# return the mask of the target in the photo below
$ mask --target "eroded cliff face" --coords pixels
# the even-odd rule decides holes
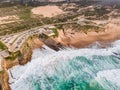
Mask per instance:
[[[9,77],[7,73],[7,70],[13,66],[18,65],[18,64],[22,65],[26,64],[29,60],[31,60],[32,53],[35,48],[40,48],[44,45],[46,45],[51,48],[57,51],[60,48],[64,47],[68,47],[73,46],[71,47],[81,48],[91,44],[95,42],[110,42],[115,40],[120,39],[120,27],[119,27],[120,25],[119,18],[117,19],[110,20],[111,23],[107,24],[106,29],[104,30],[98,31],[100,32],[96,32],[93,30],[89,31],[86,33],[78,31],[72,30],[70,29],[72,28],[65,28],[65,30],[58,30],[58,37],[45,37],[40,39],[39,37],[41,36],[35,36],[29,37],[23,45],[20,50],[21,54],[21,55],[14,60],[4,60],[3,64],[2,64],[4,69],[4,73],[3,71],[1,75],[0,73],[0,79],[2,86],[3,90],[10,90],[9,83],[8,84]],[[104,46],[103,46],[101,47],[106,47]]]
[[[0,87],[2,87],[2,90],[10,90],[9,83],[8,84],[9,77],[7,71],[8,69],[14,66],[19,64],[22,65],[26,64],[27,62],[31,60],[31,56],[34,49],[37,48],[41,48],[43,44],[39,39],[39,38],[35,36],[36,37],[32,37],[27,40],[21,48],[20,53],[21,51],[21,56],[18,57],[14,60],[4,60],[3,65],[4,70],[0,75],[0,79],[1,83],[0,81]]]
[[[43,44],[42,40],[41,42],[40,39],[37,37],[31,37],[31,39],[30,37],[28,41],[27,39],[27,41],[22,47],[20,52],[22,53],[21,57],[19,57],[18,61],[20,62],[18,63],[22,65],[27,63],[29,59],[30,61],[31,59],[31,57],[34,49],[37,48],[41,48]]]
[[[9,82],[8,84],[9,76],[7,72],[8,69],[16,65],[23,65],[30,61],[32,56],[33,50],[36,48],[42,48],[42,47],[44,44],[51,48],[55,50],[59,50],[58,46],[59,47],[63,45],[59,45],[61,44],[59,43],[52,38],[45,39],[41,39],[37,36],[31,36],[33,37],[29,37],[27,41],[26,39],[26,41],[23,45],[20,50],[21,54],[22,55],[18,56],[15,60],[4,60],[3,65],[2,63],[4,71],[0,74],[0,88],[3,88],[1,89],[0,90],[10,90],[9,84],[10,84]]]

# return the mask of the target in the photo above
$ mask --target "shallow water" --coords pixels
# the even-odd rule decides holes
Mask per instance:
[[[44,49],[40,50],[38,49],[34,50],[34,51],[31,62],[30,62],[23,66],[16,66],[8,70],[8,71],[10,78],[9,82],[12,90],[120,90],[120,45],[120,41],[115,41],[117,42],[112,43],[110,47],[104,49],[100,49],[99,47],[94,48],[94,46],[90,48],[77,49],[73,48],[67,48],[63,50],[61,50],[57,52],[51,49],[44,45]]]

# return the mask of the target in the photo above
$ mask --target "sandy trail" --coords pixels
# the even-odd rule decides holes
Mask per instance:
[[[15,15],[10,15],[12,16],[8,16],[0,17],[0,25],[3,24],[11,23],[14,22],[19,21],[19,17]]]

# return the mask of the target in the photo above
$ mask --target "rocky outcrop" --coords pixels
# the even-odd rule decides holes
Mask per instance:
[[[2,90],[2,87],[0,83],[0,90]]]
[[[19,59],[19,64],[21,64],[22,65],[27,63],[29,59],[30,60],[31,60],[32,54],[34,49],[37,48],[41,48],[43,44],[43,42],[38,39],[40,38],[36,37],[32,37],[28,39],[25,45],[24,44],[22,48],[21,49],[21,53],[22,53],[21,57],[19,57],[18,61]]]
[[[8,84],[9,77],[7,71],[8,69],[14,66],[19,64],[22,65],[26,64],[27,62],[31,60],[32,53],[35,48],[41,48],[43,44],[39,39],[38,37],[34,36],[32,37],[27,40],[26,41],[22,47],[21,48],[20,53],[21,51],[21,56],[18,57],[14,60],[4,60],[3,64],[3,68],[4,70],[2,74],[0,74],[0,82],[1,80],[0,85],[2,86],[3,90],[10,90],[9,83]]]
[[[56,51],[60,50],[59,49],[64,47],[64,45],[57,41],[53,38],[50,38],[46,39],[41,39],[44,43],[46,45],[50,48]]]

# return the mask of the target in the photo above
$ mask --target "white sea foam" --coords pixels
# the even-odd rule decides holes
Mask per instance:
[[[55,64],[56,66],[59,62],[63,62],[63,63],[67,60],[69,60],[77,56],[84,56],[89,58],[93,55],[104,55],[102,56],[112,55],[114,51],[115,52],[120,49],[120,41],[115,41],[117,42],[113,43],[112,44],[113,47],[112,47],[105,49],[92,49],[88,48],[78,49],[72,49],[68,48],[64,50],[61,50],[57,52],[51,49],[46,46],[45,47],[44,45],[42,50],[38,49],[34,50],[34,52],[32,56],[32,60],[25,65],[23,66],[18,65],[13,67],[14,68],[9,69],[8,72],[10,77],[9,82],[12,90],[31,90],[29,86],[25,80],[26,79],[30,76],[36,75],[39,76],[43,75],[44,73],[41,72],[46,72],[50,75],[53,75],[51,74],[55,71],[52,69],[53,68],[48,66],[52,65],[54,69]],[[120,79],[120,75],[116,74],[118,72],[113,70],[114,71],[107,71],[99,72],[97,75],[96,81],[97,80],[101,79],[99,78],[101,77],[105,77],[106,79],[111,81],[112,82],[118,83],[116,84],[119,85],[118,82],[120,82],[120,81],[116,82],[117,79]],[[107,77],[108,75],[105,73],[109,73],[110,75],[111,76]],[[113,76],[116,77],[114,80],[109,78],[113,78]],[[117,71],[120,73],[120,70]],[[114,72],[115,74],[115,75],[113,74]],[[105,74],[107,75],[102,75]]]
[[[120,88],[120,69],[115,69],[111,70],[107,70],[101,71],[97,73],[97,77],[94,79],[97,80],[99,83],[100,84],[105,88],[107,88],[107,90],[119,90]],[[110,84],[106,84],[108,83],[112,83],[113,84],[113,85]],[[115,86],[114,87],[112,86],[114,85]],[[116,88],[117,86],[117,89],[114,88]]]

